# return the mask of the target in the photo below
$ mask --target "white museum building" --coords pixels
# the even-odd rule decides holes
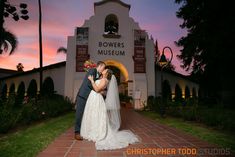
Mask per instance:
[[[131,6],[119,0],[102,0],[102,1],[94,3],[94,15],[84,22],[82,26],[75,28],[73,36],[69,36],[67,42],[67,54],[66,61],[46,66],[43,69],[43,80],[50,78],[53,82],[56,93],[68,97],[74,101],[76,97],[79,88],[84,78],[85,74],[83,67],[84,62],[89,59],[95,62],[100,61],[100,60],[105,62],[109,68],[113,70],[118,79],[119,88],[119,92],[127,95],[133,97],[134,101],[134,108],[139,108],[143,107],[141,103],[146,101],[148,96],[160,96],[162,87],[161,78],[162,75],[163,81],[167,81],[171,89],[172,97],[174,97],[175,87],[178,86],[182,89],[182,95],[184,96],[185,87],[190,91],[190,95],[197,95],[199,87],[197,83],[191,81],[188,77],[173,71],[160,70],[155,64],[155,45],[153,40],[146,31],[141,29],[139,25],[134,19],[129,16]],[[32,81],[36,82],[38,90],[39,92],[39,73],[37,68],[29,71],[19,73],[15,73],[10,70],[4,69],[0,69],[0,89],[7,88],[8,93],[13,84],[16,92],[18,86],[23,83],[26,90]]]

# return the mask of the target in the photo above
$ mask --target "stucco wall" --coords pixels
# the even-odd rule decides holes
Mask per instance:
[[[182,94],[184,97],[186,85],[187,85],[190,91],[190,95],[192,95],[192,91],[194,87],[197,97],[198,95],[199,85],[196,83],[192,81],[181,76],[176,75],[172,73],[162,71],[164,72],[160,73],[162,72],[159,70],[157,70],[155,74],[156,76],[156,86],[155,84],[156,92],[156,96],[160,96],[161,94],[161,74],[162,74],[163,80],[163,81],[166,80],[169,82],[171,88],[171,92],[174,97],[175,91],[175,87],[177,83],[182,90]]]
[[[53,81],[54,85],[54,90],[55,90],[57,94],[64,95],[64,91],[65,73],[65,66],[61,66],[63,67],[54,68],[46,70],[43,71],[43,79],[44,81],[47,77],[51,77]],[[37,72],[33,73],[18,76],[5,79],[1,81],[1,84],[7,84],[8,89],[8,93],[9,91],[10,85],[14,83],[15,85],[15,92],[17,92],[18,87],[21,82],[24,82],[25,86],[25,89],[27,93],[27,89],[31,80],[34,79],[36,80],[37,84],[38,91],[40,90],[39,83],[39,73],[35,73]]]
[[[91,60],[96,61],[102,60],[108,63],[117,65],[121,65],[119,69],[127,71],[128,79],[128,93],[134,95],[136,90],[141,90],[142,96],[141,95],[142,102],[146,100],[148,95],[152,95],[155,94],[155,90],[154,59],[154,43],[152,39],[149,39],[147,33],[146,36],[146,73],[142,73],[134,74],[134,63],[133,59],[134,51],[134,29],[141,29],[138,23],[133,20],[129,15],[129,8],[124,6],[119,3],[110,1],[101,5],[95,6],[94,11],[94,15],[84,22],[84,23],[81,27],[89,27],[88,50]],[[69,97],[74,100],[76,96],[78,90],[81,85],[85,72],[76,72],[76,30],[73,36],[68,37],[68,47],[65,84],[65,95]],[[113,14],[117,17],[119,26],[118,33],[120,36],[120,38],[106,38],[102,35],[104,34],[105,19],[109,14]],[[99,50],[114,50],[123,51],[126,53],[123,55],[104,55],[99,53]],[[109,47],[102,46],[99,44],[105,42],[119,43],[123,44],[123,47]]]

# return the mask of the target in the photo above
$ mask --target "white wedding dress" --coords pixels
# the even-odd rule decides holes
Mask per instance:
[[[107,108],[107,101],[105,102],[102,95],[92,90],[87,100],[87,101],[84,112],[81,127],[81,136],[85,139],[95,142],[96,149],[99,150],[107,150],[118,149],[126,147],[130,144],[132,144],[140,141],[140,138],[128,130],[124,130],[120,131],[118,130],[120,126],[120,119],[114,119],[115,121],[111,120],[113,119],[111,112]],[[100,79],[95,82],[97,85],[100,83]],[[120,116],[119,112],[120,108],[118,108],[118,112],[115,113]],[[115,93],[112,90],[111,94]],[[118,125],[111,124],[114,123]]]

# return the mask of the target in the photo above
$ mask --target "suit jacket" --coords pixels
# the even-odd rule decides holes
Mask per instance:
[[[98,73],[96,68],[93,68],[91,69],[86,73],[85,78],[84,78],[81,86],[79,90],[78,95],[79,96],[85,99],[87,99],[91,91],[92,89],[93,91],[93,88],[91,82],[88,78],[89,75],[92,75],[94,77],[94,81],[98,80],[99,78],[98,76],[97,78],[97,73]]]

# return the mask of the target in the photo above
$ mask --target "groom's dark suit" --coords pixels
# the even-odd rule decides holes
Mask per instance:
[[[76,116],[75,129],[75,133],[79,133],[80,134],[81,123],[83,114],[87,99],[90,93],[93,88],[91,83],[89,79],[88,81],[88,76],[91,75],[94,77],[94,81],[95,80],[99,79],[99,75],[96,68],[92,68],[94,69],[91,69],[87,72],[80,88],[76,98]]]

